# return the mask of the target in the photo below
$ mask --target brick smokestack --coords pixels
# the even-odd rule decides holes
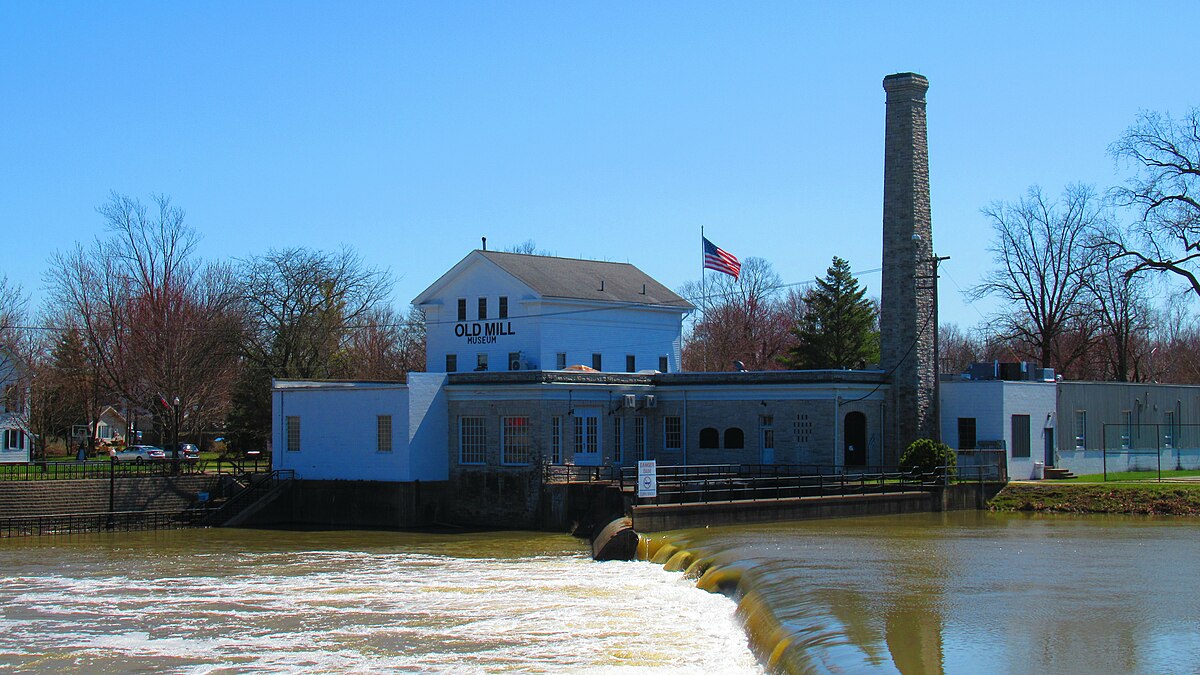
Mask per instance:
[[[934,361],[934,338],[936,330],[933,249],[931,221],[925,95],[929,85],[926,77],[913,73],[899,73],[885,77],[886,112],[883,229],[883,262],[880,321],[881,337],[881,367],[891,373],[891,404],[887,462],[894,464],[908,444],[919,438],[939,438],[936,426],[936,365]]]

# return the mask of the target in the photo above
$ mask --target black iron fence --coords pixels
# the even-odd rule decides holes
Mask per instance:
[[[132,511],[16,516],[0,518],[0,537],[60,535],[95,532],[173,529],[198,525],[203,510],[190,509],[184,512],[174,511]]]
[[[945,475],[921,474],[894,469],[869,471],[858,468],[804,466],[790,472],[783,467],[778,471],[767,471],[757,466],[743,467],[731,464],[727,467],[710,466],[696,472],[697,467],[660,467],[657,476],[657,497],[639,500],[648,504],[675,504],[708,502],[773,500],[804,497],[840,496],[920,491],[945,480]],[[635,477],[622,476],[631,482]]]
[[[172,460],[164,460],[144,462],[100,460],[96,461],[54,461],[11,464],[0,464],[0,480],[10,481],[66,480],[187,475],[267,473],[271,471],[270,461],[263,459],[217,459],[205,460],[180,461],[177,470]]]
[[[1005,464],[995,462],[989,454],[988,461],[975,462],[963,467],[941,467],[930,472],[916,472],[888,466],[868,466],[854,467],[804,464],[786,465],[770,464],[656,465],[657,496],[641,502],[659,504],[771,499],[898,492],[925,490],[954,482],[1002,482],[1007,480]],[[547,482],[604,482],[618,486],[624,490],[636,490],[638,477],[637,468],[612,466],[590,467],[548,465],[544,467]]]

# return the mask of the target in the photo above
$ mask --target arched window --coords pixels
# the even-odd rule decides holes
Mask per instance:
[[[724,445],[725,449],[744,449],[744,434],[741,428],[733,427],[725,430]]]
[[[717,429],[709,427],[700,430],[699,437],[699,448],[704,449],[714,449],[719,448],[719,433]]]

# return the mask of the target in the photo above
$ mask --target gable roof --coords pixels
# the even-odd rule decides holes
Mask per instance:
[[[475,250],[413,301],[419,304],[428,300],[430,295],[469,261],[481,258],[490,262],[523,283],[542,297],[674,307],[683,310],[693,310],[693,305],[631,264],[502,252]]]

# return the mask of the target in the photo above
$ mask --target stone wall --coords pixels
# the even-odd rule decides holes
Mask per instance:
[[[105,479],[81,479],[77,480],[0,481],[0,517],[96,513],[109,511],[109,481]],[[195,503],[199,492],[215,493],[219,490],[220,476],[195,475],[194,476],[117,478],[114,482],[114,511],[182,511]]]

